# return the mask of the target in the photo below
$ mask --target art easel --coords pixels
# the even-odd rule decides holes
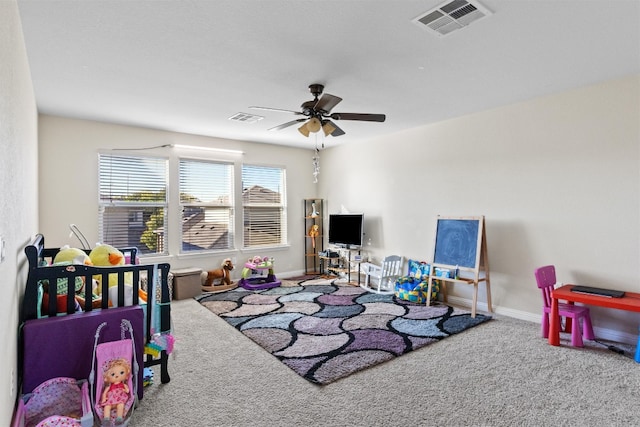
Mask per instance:
[[[447,282],[470,284],[474,286],[472,308],[472,318],[476,315],[478,288],[479,282],[485,282],[488,311],[493,313],[491,299],[489,269],[484,216],[466,217],[452,217],[438,216],[437,220],[436,235],[434,241],[434,255],[430,267],[427,297],[427,305],[430,305],[434,279],[439,281],[444,303],[447,301],[446,286]],[[449,277],[436,277],[436,268],[455,272]]]

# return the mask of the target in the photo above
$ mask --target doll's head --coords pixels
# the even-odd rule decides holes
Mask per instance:
[[[128,378],[131,371],[130,363],[126,359],[122,358],[118,358],[107,361],[104,366],[104,371],[103,375],[105,383],[113,384],[118,383],[125,382]]]

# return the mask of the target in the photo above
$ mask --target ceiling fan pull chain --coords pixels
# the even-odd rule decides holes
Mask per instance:
[[[316,141],[315,154],[312,160],[314,170],[313,171],[314,181],[312,182],[317,183],[318,181],[318,176],[320,172],[320,168],[319,161],[320,161],[319,152],[317,144],[317,133],[316,135]]]

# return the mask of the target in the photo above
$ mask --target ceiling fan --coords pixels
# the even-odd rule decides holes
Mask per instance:
[[[303,135],[308,137],[310,133],[314,133],[323,130],[325,136],[332,136],[336,137],[346,134],[331,120],[342,120],[384,122],[387,117],[383,114],[351,113],[331,113],[331,111],[336,105],[342,101],[342,98],[327,93],[323,94],[324,86],[320,84],[310,84],[309,89],[310,93],[314,96],[313,100],[302,103],[300,111],[296,111],[283,109],[253,106],[248,108],[255,109],[290,113],[303,116],[303,118],[299,118],[269,129],[274,131],[283,129],[298,123],[305,122],[298,129]]]

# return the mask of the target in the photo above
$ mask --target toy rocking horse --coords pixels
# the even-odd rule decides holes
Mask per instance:
[[[223,260],[220,268],[208,271],[202,274],[204,281],[201,289],[206,292],[215,292],[229,290],[238,286],[231,279],[231,271],[235,268],[230,257]],[[220,282],[217,284],[213,282],[218,281]]]

